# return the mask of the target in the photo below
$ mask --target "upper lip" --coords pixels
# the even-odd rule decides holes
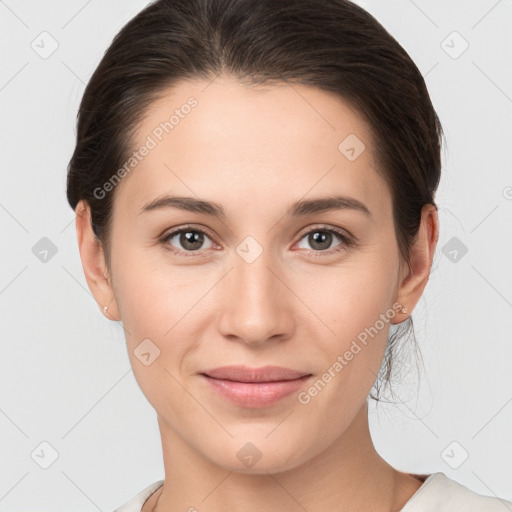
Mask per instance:
[[[268,366],[257,368],[249,368],[246,366],[225,366],[202,372],[202,374],[213,378],[227,380],[242,382],[273,382],[298,379],[312,374],[287,368],[274,366]]]

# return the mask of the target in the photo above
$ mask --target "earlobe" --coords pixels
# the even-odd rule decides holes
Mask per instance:
[[[401,282],[397,295],[397,302],[399,303],[411,313],[419,300],[427,284],[430,274],[433,259],[439,235],[439,226],[437,210],[433,204],[423,205],[421,217],[421,223],[416,241],[411,247],[410,252],[410,258],[411,264],[406,275]],[[406,319],[403,314],[399,314],[396,322],[401,322]]]
[[[89,288],[103,314],[108,318],[114,320],[120,320],[120,317],[108,268],[106,264],[104,252],[102,243],[97,238],[92,230],[90,206],[86,202],[82,200],[78,204],[75,210],[76,216],[75,224],[80,255],[85,277]]]

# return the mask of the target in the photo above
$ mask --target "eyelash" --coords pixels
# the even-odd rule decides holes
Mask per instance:
[[[311,233],[320,232],[330,233],[338,236],[342,242],[339,246],[329,250],[309,250],[308,252],[315,257],[329,256],[336,253],[340,253],[355,245],[355,239],[347,235],[336,228],[325,226],[318,226],[305,233],[300,237],[299,241]],[[193,257],[201,254],[201,251],[183,251],[173,248],[168,242],[176,235],[185,232],[194,232],[203,234],[212,239],[208,232],[191,226],[186,226],[166,234],[159,238],[159,242],[172,252],[178,255],[182,255],[186,257]]]

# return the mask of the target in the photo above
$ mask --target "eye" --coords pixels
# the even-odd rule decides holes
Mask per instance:
[[[214,244],[208,234],[204,231],[200,229],[191,227],[184,227],[164,235],[159,241],[166,246],[171,246],[170,250],[178,254],[186,256],[194,256],[204,249],[214,248]],[[340,230],[330,227],[321,226],[309,231],[302,236],[300,240],[307,238],[313,249],[309,251],[315,256],[323,256],[346,250],[356,243],[350,237]],[[333,236],[342,241],[332,249]],[[205,240],[209,240],[210,244],[204,247]],[[179,244],[177,248],[175,244]]]
[[[300,240],[306,239],[309,244],[313,247],[313,251],[311,251],[315,256],[328,255],[338,252],[342,252],[354,244],[351,238],[338,229],[326,227],[318,227],[306,233]],[[341,240],[342,243],[337,245],[332,250],[331,245],[336,237]],[[321,253],[319,254],[314,254],[315,253]]]
[[[168,244],[172,246],[172,250],[180,254],[193,253],[187,255],[193,255],[203,249],[207,249],[212,247],[213,243],[205,247],[202,246],[205,242],[205,238],[211,241],[210,236],[202,230],[190,227],[185,227],[167,234],[160,239],[161,244]],[[182,246],[177,248],[174,244],[179,244]]]

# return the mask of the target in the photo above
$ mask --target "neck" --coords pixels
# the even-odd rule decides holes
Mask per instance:
[[[165,475],[164,485],[144,504],[143,512],[157,512],[190,511],[206,509],[210,512],[233,510],[244,512],[281,509],[286,511],[303,510],[310,512],[350,510],[354,512],[368,510],[383,512],[399,510],[421,485],[419,481],[392,468],[375,450],[369,430],[367,405],[366,401],[349,427],[336,441],[325,450],[298,467],[280,473],[250,474],[238,473],[221,468],[205,458],[186,443],[159,417],[159,425],[162,437]]]

